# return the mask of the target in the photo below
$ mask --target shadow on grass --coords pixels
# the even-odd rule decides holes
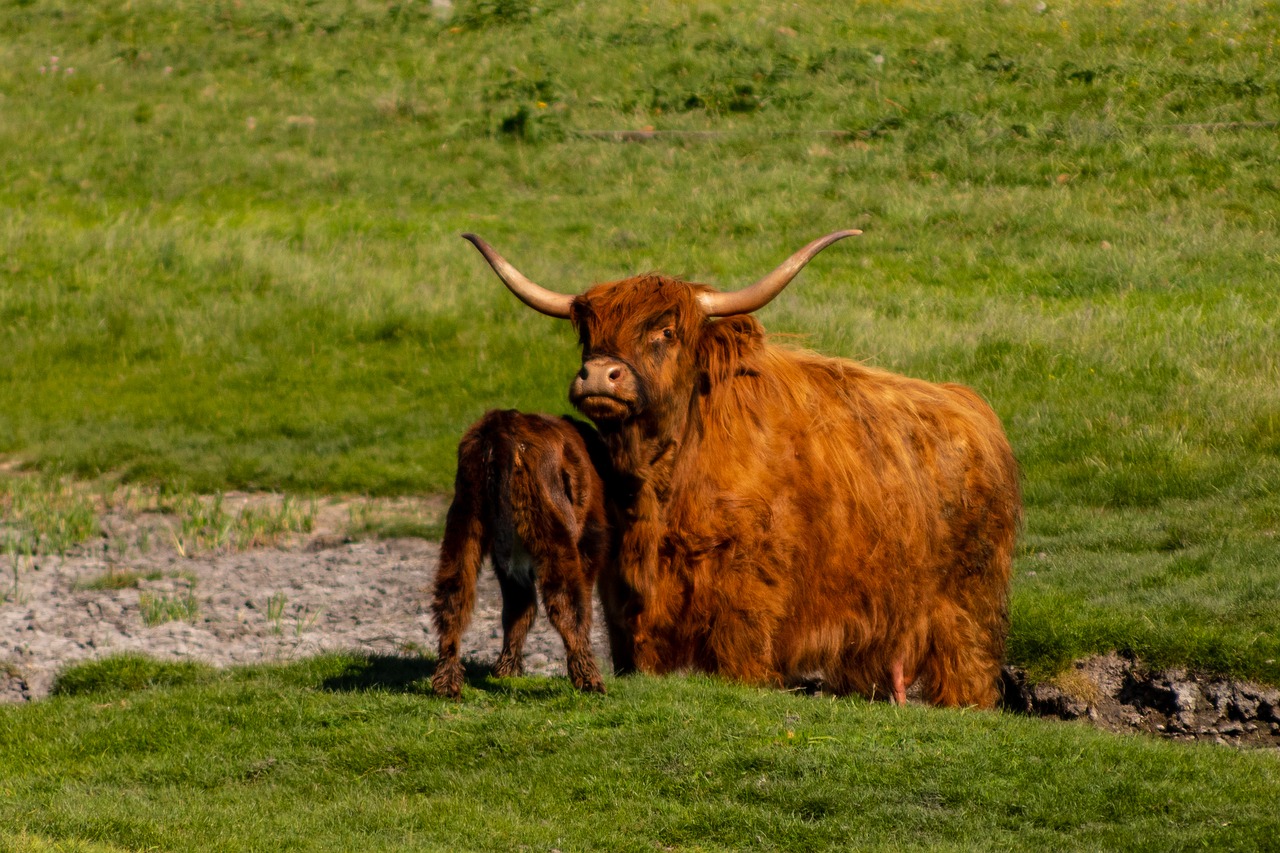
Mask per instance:
[[[353,692],[380,691],[411,694],[432,695],[431,678],[436,668],[436,661],[432,658],[414,656],[371,655],[349,663],[342,673],[325,678],[319,688],[333,692]],[[500,679],[494,676],[492,666],[464,660],[464,676],[467,686],[482,692],[499,695],[516,695],[532,699],[563,693],[568,686],[568,679],[536,676]]]

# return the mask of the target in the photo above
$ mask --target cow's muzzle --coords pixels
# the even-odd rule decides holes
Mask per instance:
[[[634,413],[638,407],[640,399],[639,384],[633,370],[621,360],[608,357],[594,357],[585,361],[570,387],[570,399],[572,404],[594,421],[620,420]]]

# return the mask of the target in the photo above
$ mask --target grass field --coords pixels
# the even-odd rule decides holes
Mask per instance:
[[[192,665],[158,666],[128,659],[79,670],[64,682],[64,696],[20,713],[0,712],[0,823],[22,827],[16,849],[347,850],[957,849],[1262,850],[1273,844],[1280,827],[1275,801],[1280,765],[1275,756],[1106,735],[1080,726],[998,715],[833,700],[738,688],[701,678],[611,680],[609,697],[580,696],[562,679],[478,680],[462,705],[429,696],[428,667],[379,659],[324,658],[297,665],[217,674]],[[92,839],[102,847],[57,847],[53,839]]]
[[[58,548],[97,532],[77,492],[141,483],[178,496],[241,489],[382,495],[448,492],[457,436],[488,407],[562,411],[577,355],[570,329],[520,307],[457,234],[477,231],[537,281],[566,291],[651,268],[729,287],[754,279],[810,238],[846,226],[866,233],[825,251],[761,317],[769,331],[815,349],[978,389],[1000,413],[1023,467],[1028,510],[1014,587],[1010,660],[1047,675],[1077,656],[1117,647],[1148,659],[1280,683],[1280,135],[1280,4],[1119,2],[591,3],[461,0],[448,18],[424,2],[140,1],[125,3],[16,0],[0,5],[0,444],[9,461],[0,495],[5,553]],[[937,725],[961,753],[988,737],[1050,759],[1056,749],[1265,775],[1265,763],[1012,723],[910,710],[895,725],[921,739]],[[1223,836],[1106,835],[1117,819],[1099,812],[1081,820],[1099,833],[1046,836],[1048,846],[1218,846]],[[965,801],[966,818],[920,843],[1001,847],[979,801]],[[610,714],[655,715],[657,686],[619,689]],[[620,144],[591,131],[650,128],[702,133]],[[854,739],[870,737],[882,708],[847,708]],[[89,705],[57,699],[45,713],[88,727]],[[145,838],[70,829],[85,817],[48,826],[49,838]],[[514,693],[511,721],[546,711],[523,687]],[[736,696],[730,689],[680,682],[672,696]],[[196,781],[156,781],[175,798]],[[749,694],[745,708],[792,701]],[[1186,828],[1192,817],[1175,809],[1166,823]],[[1113,778],[1141,788],[1144,770]],[[16,711],[0,710],[6,725],[27,725]]]

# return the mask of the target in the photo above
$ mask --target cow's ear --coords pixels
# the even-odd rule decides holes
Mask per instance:
[[[579,342],[584,350],[589,348],[590,344],[589,324],[593,317],[593,313],[590,303],[582,296],[576,297],[571,305],[569,318],[579,336]]]
[[[749,315],[738,315],[710,322],[704,326],[697,345],[697,361],[702,387],[706,391],[740,373],[755,352],[762,346],[764,339],[764,330],[756,319]]]

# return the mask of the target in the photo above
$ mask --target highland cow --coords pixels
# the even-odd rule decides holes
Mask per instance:
[[[615,649],[615,665],[656,673],[691,667],[756,684],[786,684],[820,671],[829,690],[906,699],[908,686],[918,680],[925,700],[942,705],[995,705],[1007,632],[1010,566],[1021,509],[1018,470],[997,415],[969,388],[908,378],[847,360],[771,344],[751,312],[771,301],[822,248],[857,231],[840,231],[811,242],[758,283],[733,293],[653,274],[596,285],[576,297],[549,291],[530,281],[477,236],[466,235],[517,297],[543,314],[571,320],[581,338],[582,362],[569,398],[599,429],[618,478],[609,491],[616,513],[621,634],[630,647]]]
[[[588,426],[571,420],[508,410],[488,412],[466,432],[460,444],[454,498],[448,512],[432,606],[440,657],[431,683],[437,694],[458,697],[464,679],[459,646],[474,607],[476,579],[484,556],[489,555],[502,591],[503,647],[493,672],[500,677],[522,674],[524,640],[536,617],[536,590],[540,592],[546,614],[564,641],[569,679],[581,691],[605,692],[590,641],[593,585],[610,557],[610,541],[601,481],[587,443],[599,441]]]

